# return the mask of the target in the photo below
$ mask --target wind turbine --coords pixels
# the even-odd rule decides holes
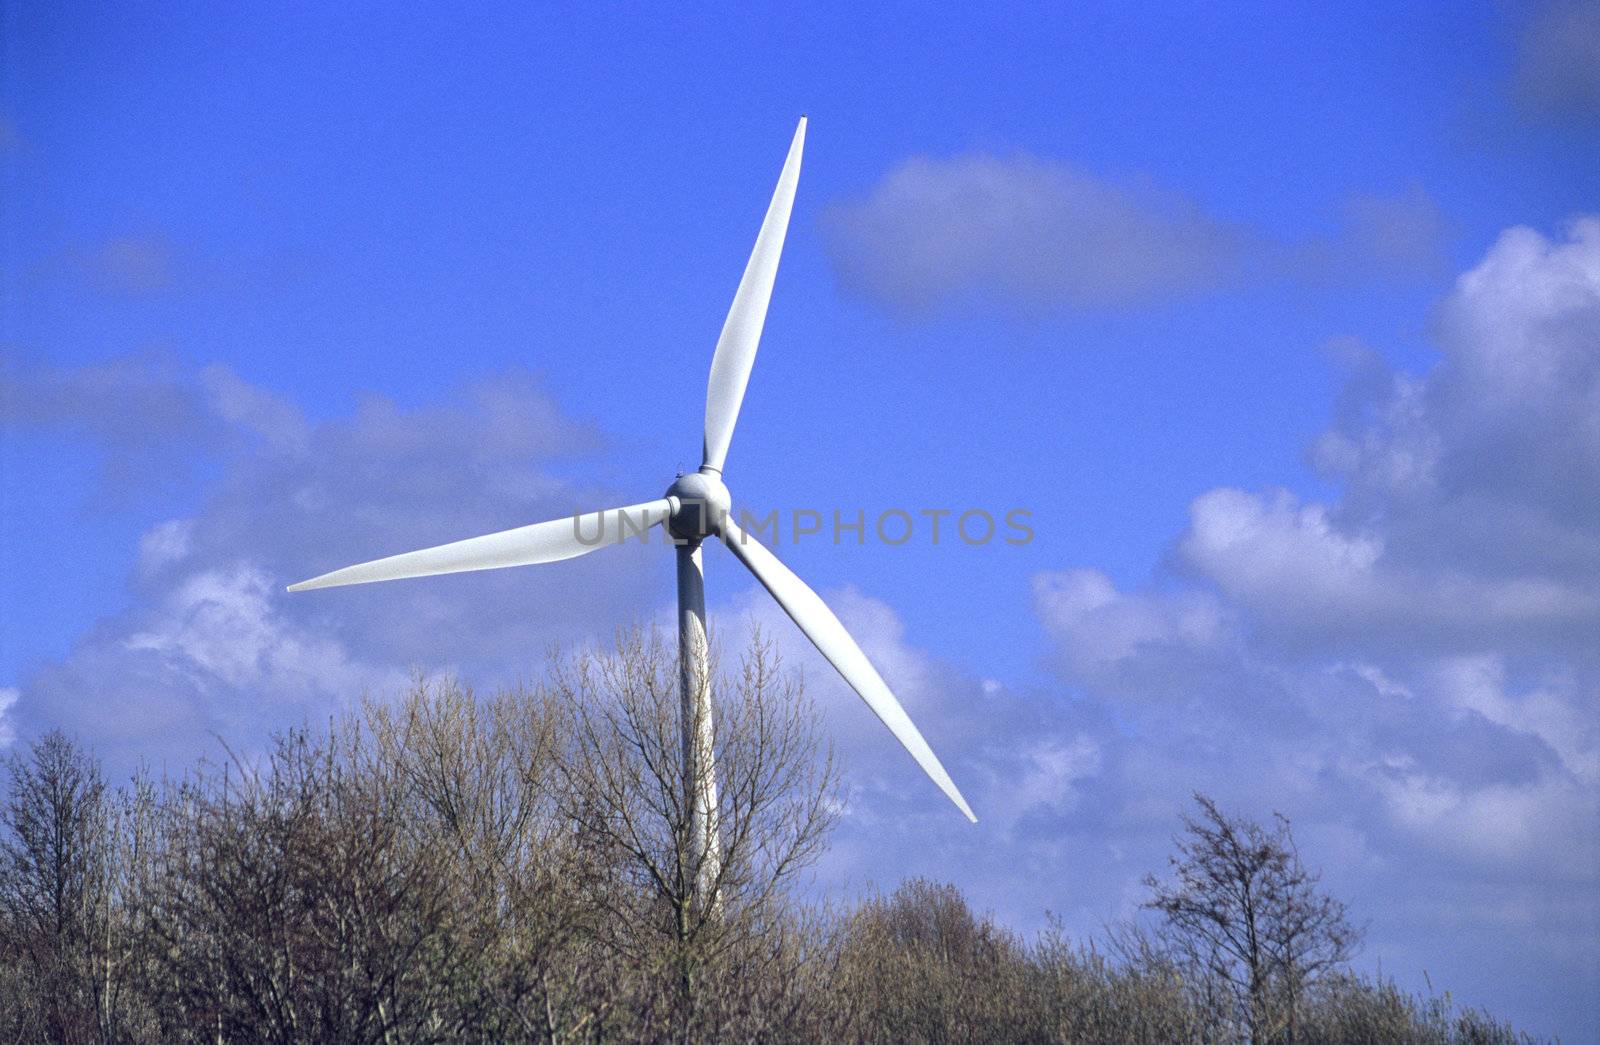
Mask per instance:
[[[292,591],[560,561],[577,557],[664,524],[676,544],[685,800],[690,814],[692,863],[701,892],[718,878],[720,856],[701,544],[709,537],[718,537],[765,588],[962,813],[974,823],[977,819],[938,759],[875,668],[824,601],[765,547],[748,536],[730,517],[731,496],[721,476],[762,331],[797,186],[806,125],[801,117],[759,234],[720,335],[711,366],[705,413],[703,462],[697,472],[680,475],[661,498],[621,508],[544,522],[346,567],[288,587]],[[606,537],[606,516],[614,518],[616,530]]]

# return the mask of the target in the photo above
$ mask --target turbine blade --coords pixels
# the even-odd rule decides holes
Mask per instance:
[[[705,421],[703,466],[722,471],[763,328],[789,220],[798,179],[807,118],[801,117],[773,196],[717,344],[709,377]]]
[[[972,823],[977,819],[930,747],[874,667],[838,619],[817,594],[762,545],[747,535],[729,518],[723,518],[720,533],[724,543],[760,581],[805,634],[896,737],[940,789]]]
[[[290,592],[327,587],[553,562],[576,557],[634,536],[663,521],[670,510],[670,501],[660,500],[534,524],[346,567],[288,587]]]

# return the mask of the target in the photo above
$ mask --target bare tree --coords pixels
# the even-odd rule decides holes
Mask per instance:
[[[462,941],[449,931],[450,897],[442,850],[414,843],[405,828],[399,783],[364,760],[360,735],[347,727],[320,737],[298,730],[278,739],[260,768],[237,759],[225,772],[202,775],[168,795],[161,882],[153,901],[152,951],[162,967],[153,987],[174,1039],[205,1027],[216,1040],[386,1042],[438,1035],[448,1025]]]
[[[584,940],[594,935],[590,890],[597,877],[587,852],[559,811],[555,762],[569,715],[539,691],[515,690],[482,699],[450,680],[431,684],[419,679],[399,702],[366,701],[362,715],[373,740],[374,770],[395,781],[407,831],[419,846],[439,847],[449,854],[443,865],[452,882],[453,931],[467,940],[474,957],[463,996],[464,1022],[503,1036],[529,1036],[552,1042],[579,1033],[605,1015],[613,1002],[614,971],[584,952]]]
[[[911,878],[889,896],[868,898],[848,920],[839,972],[835,977],[836,1005],[842,1009],[849,1039],[871,1042],[920,1042],[1041,1040],[1048,1036],[1042,1007],[1028,1004],[1034,977],[1023,942],[988,917],[976,915],[955,886]]]
[[[103,984],[96,974],[97,927],[106,920],[108,867],[107,794],[97,762],[59,731],[51,731],[22,752],[6,757],[10,794],[0,818],[0,916],[3,920],[5,957],[28,986],[33,1006],[13,1012],[20,1036],[37,1036],[54,1041],[92,1040],[99,1036]]]
[[[1200,1045],[1220,1040],[1216,1030],[1224,1025],[1187,986],[1183,972],[1149,946],[1149,939],[1134,922],[1115,926],[1108,954],[1091,943],[1073,945],[1062,923],[1052,916],[1032,949],[1031,959],[1041,981],[1039,990],[1052,1040],[1084,1045],[1131,1042],[1188,1042]]]
[[[775,971],[794,965],[806,932],[787,902],[786,889],[820,852],[838,811],[833,765],[818,739],[815,713],[797,676],[784,674],[771,644],[756,633],[735,674],[713,682],[717,723],[714,761],[719,773],[716,820],[721,834],[721,860],[705,882],[692,811],[685,802],[677,654],[656,633],[622,634],[610,656],[584,655],[553,672],[552,696],[572,714],[570,738],[559,759],[563,806],[575,833],[595,849],[603,878],[592,891],[606,943],[637,964],[670,972],[676,995],[663,1001],[684,1036],[727,984],[709,971],[736,966],[738,980],[750,985],[783,981]],[[721,997],[722,1003],[743,1005],[750,1000]]]
[[[1344,903],[1319,891],[1320,874],[1308,871],[1300,859],[1286,818],[1276,814],[1273,830],[1246,819],[1227,817],[1208,796],[1195,793],[1200,817],[1184,816],[1185,834],[1175,839],[1177,854],[1170,859],[1174,879],[1164,883],[1151,874],[1144,882],[1152,893],[1145,905],[1165,918],[1161,940],[1169,956],[1183,966],[1206,975],[1225,986],[1251,1041],[1295,1040],[1296,1016],[1307,988],[1323,975],[1346,964],[1361,934],[1348,920]]]
[[[1178,843],[1170,881],[1147,880],[1157,918],[1114,927],[1109,955],[1069,941],[1059,924],[1032,945],[972,909],[956,887],[912,879],[892,894],[831,912],[803,905],[793,894],[835,817],[833,774],[802,691],[758,636],[732,673],[715,678],[719,819],[725,849],[708,906],[682,781],[683,764],[675,651],[655,636],[628,633],[612,654],[565,661],[546,686],[481,697],[451,682],[424,683],[319,730],[277,737],[263,757],[201,767],[184,780],[109,790],[90,755],[57,733],[5,759],[10,787],[0,808],[0,1041],[498,1042],[503,1041],[1122,1041],[1517,1042],[1530,1040],[1489,1016],[1340,969],[1357,939],[1340,903],[1321,893],[1280,816],[1270,829],[1225,815],[1204,795]]]

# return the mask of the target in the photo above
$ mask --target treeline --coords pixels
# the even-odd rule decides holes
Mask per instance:
[[[22,1042],[804,1041],[1317,1042],[1504,1042],[1525,1040],[1492,1018],[1347,972],[1358,933],[1300,863],[1284,821],[1269,829],[1227,816],[1201,796],[1165,879],[1150,878],[1149,918],[1114,928],[1099,944],[1072,942],[1057,930],[1027,941],[973,911],[955,887],[917,880],[852,908],[815,908],[795,900],[793,886],[822,850],[839,808],[836,777],[803,691],[759,638],[718,684],[717,754],[722,861],[705,896],[684,811],[675,652],[652,636],[627,636],[613,654],[558,661],[540,687],[481,698],[453,684],[417,682],[403,700],[365,704],[322,730],[294,730],[257,755],[233,753],[178,780],[137,779],[112,789],[89,753],[57,732],[11,753],[0,827],[0,1040]]]

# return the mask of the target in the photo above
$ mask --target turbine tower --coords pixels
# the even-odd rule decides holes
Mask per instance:
[[[706,538],[716,537],[743,563],[961,812],[974,823],[977,819],[938,759],[875,668],[827,605],[769,550],[740,529],[730,515],[731,497],[721,475],[762,331],[797,186],[806,125],[801,117],[761,229],[721,332],[712,361],[706,401],[703,462],[697,472],[679,476],[661,499],[539,523],[346,567],[288,587],[292,591],[560,561],[586,554],[664,524],[676,544],[682,735],[686,808],[690,811],[692,864],[699,897],[708,897],[719,877],[720,859],[702,548]]]

